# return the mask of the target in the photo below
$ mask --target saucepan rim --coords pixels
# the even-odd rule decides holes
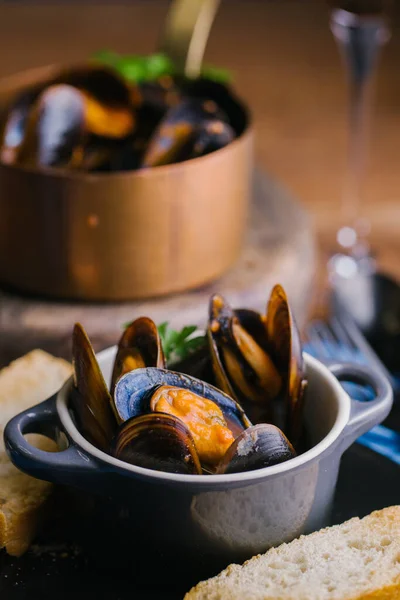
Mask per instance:
[[[244,116],[245,124],[243,130],[229,144],[206,155],[192,158],[185,161],[136,170],[132,170],[108,172],[92,172],[53,167],[39,167],[27,165],[0,163],[0,168],[18,173],[57,178],[67,181],[74,180],[90,182],[108,180],[138,180],[147,179],[156,180],[168,173],[174,174],[179,173],[184,169],[192,168],[200,164],[205,168],[210,162],[217,161],[236,148],[239,144],[246,143],[247,138],[252,138],[254,133],[252,112],[240,95],[237,99]],[[36,83],[45,82],[53,76],[66,70],[86,66],[93,65],[107,69],[107,65],[88,60],[78,62],[49,64],[39,67],[25,69],[3,78],[0,82],[0,106],[2,97],[14,89],[19,90],[19,85],[25,76],[29,83],[25,84],[27,89]]]

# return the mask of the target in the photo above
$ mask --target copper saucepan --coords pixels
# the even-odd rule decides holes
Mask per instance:
[[[107,173],[88,173],[59,170],[40,170],[18,166],[0,164],[0,282],[18,289],[54,297],[94,300],[126,300],[161,295],[193,288],[209,282],[224,273],[236,260],[241,250],[249,201],[252,166],[252,131],[250,117],[244,106],[244,117],[247,124],[243,133],[229,145],[208,155],[183,162],[140,171]],[[217,4],[217,0],[195,0],[192,13],[180,0],[172,6],[166,25],[164,46],[171,55],[187,56],[185,71],[195,74],[202,57],[207,36]],[[0,109],[22,88],[51,78],[61,69],[58,65],[23,72],[0,82]]]

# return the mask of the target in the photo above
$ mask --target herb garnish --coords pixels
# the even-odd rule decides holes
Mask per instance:
[[[184,359],[197,350],[203,347],[206,343],[206,338],[204,334],[192,335],[198,330],[197,326],[193,325],[183,327],[181,331],[177,331],[169,327],[169,322],[164,322],[158,326],[158,329],[166,358],[167,362],[172,362],[176,359]]]
[[[169,322],[163,322],[157,327],[160,337],[166,360],[169,363],[173,363],[186,358],[199,349],[206,345],[206,336],[203,334],[192,335],[197,331],[199,331],[196,325],[184,326],[179,332],[169,327]],[[124,328],[130,327],[128,326],[132,323],[130,322],[124,324]]]
[[[138,83],[155,80],[166,75],[172,76],[178,74],[173,62],[168,56],[162,53],[155,53],[148,55],[121,55],[115,52],[108,50],[102,50],[97,52],[93,55],[93,59],[109,66],[113,68],[129,82]],[[225,84],[232,81],[232,75],[228,70],[209,65],[204,65],[202,71],[201,75],[206,78],[216,82]]]

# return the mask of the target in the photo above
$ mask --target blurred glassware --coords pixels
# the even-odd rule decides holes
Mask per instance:
[[[385,366],[391,372],[392,382],[400,402],[400,285],[390,277],[382,273],[376,272],[372,274],[359,273],[349,281],[343,278],[335,280],[334,292],[332,296],[332,302],[335,312],[343,314],[345,312],[368,342]]]
[[[351,279],[359,273],[371,273],[375,271],[375,261],[371,251],[368,239],[370,224],[361,214],[362,191],[367,154],[368,140],[368,129],[372,105],[372,84],[375,74],[377,61],[381,47],[390,40],[389,20],[391,0],[343,0],[329,2],[331,9],[330,26],[339,48],[346,70],[348,81],[349,109],[347,170],[343,189],[342,208],[342,216],[343,224],[337,232],[336,238],[338,247],[336,254],[329,260],[329,272],[332,279],[339,278]]]

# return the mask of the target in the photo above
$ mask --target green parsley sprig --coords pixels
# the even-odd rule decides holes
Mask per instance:
[[[205,334],[192,335],[197,331],[199,331],[197,325],[184,326],[179,332],[169,327],[169,322],[163,322],[157,327],[160,337],[166,360],[169,363],[173,363],[186,358],[206,345],[207,342]],[[122,326],[126,329],[132,322],[127,322]]]
[[[179,331],[170,328],[168,322],[164,322],[158,326],[159,333],[167,362],[171,363],[175,362],[179,359],[184,359],[191,355],[192,353],[201,348],[206,344],[206,338],[204,334],[193,335],[198,329],[196,325],[185,326]]]
[[[157,327],[160,337],[166,360],[169,364],[185,359],[198,350],[205,346],[207,342],[204,334],[193,335],[198,329],[196,325],[184,326],[179,332],[169,327],[169,322],[163,322]],[[123,325],[124,328],[130,327],[131,321]]]
[[[108,50],[100,50],[94,54],[92,58],[97,61],[113,68],[128,81],[134,83],[156,80],[161,77],[167,75],[172,76],[177,74],[176,67],[170,58],[166,55],[162,53],[155,53],[148,55],[121,55],[115,52]],[[228,70],[210,65],[204,65],[202,71],[202,76],[216,82],[225,84],[232,81],[232,74]]]

